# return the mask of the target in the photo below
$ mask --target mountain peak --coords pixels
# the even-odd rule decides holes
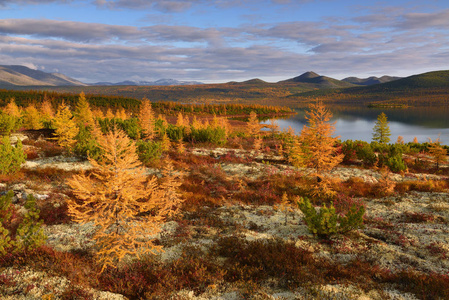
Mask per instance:
[[[55,73],[48,73],[38,70],[31,69],[25,66],[17,65],[0,65],[0,85],[15,86],[64,86],[85,85],[85,84],[76,80],[61,74]]]
[[[302,79],[310,79],[320,77],[320,75],[312,71],[308,71],[297,77],[295,78]]]

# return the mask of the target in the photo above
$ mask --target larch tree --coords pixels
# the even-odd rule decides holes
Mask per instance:
[[[147,139],[151,140],[154,138],[155,134],[155,127],[154,129],[155,123],[155,118],[150,101],[149,100],[144,98],[141,103],[141,104],[138,116],[138,123],[141,128],[142,132],[142,135]]]
[[[382,112],[379,116],[378,114],[377,120],[373,129],[373,141],[375,141],[382,144],[387,144],[391,141],[390,140],[391,133],[388,125],[387,116]]]
[[[57,111],[54,121],[55,133],[56,137],[55,138],[58,144],[63,147],[70,152],[72,147],[76,142],[75,138],[79,132],[79,129],[68,106],[67,107],[63,101]]]
[[[306,114],[306,120],[308,121],[308,125],[304,125],[300,135],[294,142],[291,152],[290,159],[294,165],[312,167],[318,175],[323,171],[330,170],[339,164],[343,160],[344,154],[337,154],[337,149],[334,147],[339,137],[331,137],[335,130],[335,123],[328,123],[332,117],[332,113],[320,102],[309,105],[309,110]]]
[[[94,119],[92,111],[90,107],[90,105],[85,96],[84,92],[81,92],[79,95],[78,101],[75,107],[74,114],[74,116],[76,120],[79,125],[88,127],[92,127],[94,123]]]
[[[9,115],[14,117],[19,118],[21,117],[21,110],[17,105],[14,98],[11,98],[9,103],[7,104],[3,110],[5,113]]]
[[[25,128],[30,129],[36,129],[34,130],[40,129],[43,127],[42,125],[40,113],[39,112],[34,105],[33,106],[32,104],[25,108],[25,109],[23,113],[23,124]]]
[[[257,115],[254,111],[251,111],[249,117],[248,124],[247,122],[247,127],[248,133],[252,136],[256,136],[259,132],[261,127],[258,120]]]
[[[176,212],[181,201],[176,189],[181,184],[178,175],[174,174],[171,164],[168,164],[163,173],[166,179],[159,185],[156,176],[148,177],[138,158],[135,143],[129,139],[123,131],[115,129],[99,137],[99,144],[103,151],[104,156],[96,160],[88,158],[94,169],[90,176],[82,175],[75,175],[68,181],[68,185],[72,188],[77,199],[71,199],[68,203],[69,213],[76,222],[83,224],[92,222],[96,229],[92,237],[96,244],[97,250],[95,254],[99,263],[102,267],[102,271],[107,267],[114,267],[128,255],[139,257],[147,253],[155,253],[161,246],[155,244],[153,236],[160,231],[160,227],[167,217]]]
[[[445,162],[447,159],[447,150],[441,146],[439,138],[434,142],[433,143],[430,139],[430,144],[428,148],[429,153],[432,157],[434,159],[437,170],[439,169],[441,163]]]
[[[46,98],[44,98],[44,100],[42,103],[40,107],[40,111],[42,122],[49,125],[46,125],[51,127],[50,125],[55,115],[51,102]]]

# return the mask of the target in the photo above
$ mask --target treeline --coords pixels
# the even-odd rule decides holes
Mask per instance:
[[[286,98],[282,103],[284,105],[304,104],[316,101],[322,101],[327,103],[346,104],[377,105],[375,106],[389,105],[422,106],[449,105],[449,89],[445,88],[426,88],[404,89],[391,89],[383,88],[380,84],[376,89],[360,87],[342,89],[320,90],[296,94]]]
[[[179,112],[186,113],[220,115],[248,115],[252,110],[259,115],[271,115],[288,114],[294,112],[289,108],[269,105],[249,104],[245,105],[241,104],[206,104],[202,103],[196,104],[186,104],[170,101],[160,101],[151,103],[155,112],[167,115],[175,115]],[[0,107],[5,107],[13,98],[18,107],[26,107],[32,105],[38,106],[45,101],[49,101],[54,108],[58,107],[63,102],[71,107],[77,103],[79,95],[68,93],[62,93],[43,91],[20,91],[6,90],[2,89],[0,92]],[[86,94],[86,98],[90,105],[97,108],[105,110],[109,108],[116,110],[123,108],[130,113],[135,113],[139,111],[142,101],[135,98],[116,96]]]

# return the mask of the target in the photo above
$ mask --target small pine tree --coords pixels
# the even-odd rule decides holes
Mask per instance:
[[[382,144],[387,144],[391,141],[390,140],[391,133],[388,125],[387,116],[382,112],[377,118],[377,120],[373,129],[373,141],[375,141]]]
[[[19,118],[0,111],[0,136],[5,135],[9,136],[10,135],[12,131],[14,131],[18,128],[20,124],[20,120]]]
[[[27,251],[31,251],[39,247],[45,243],[47,237],[44,233],[42,226],[43,221],[39,219],[39,215],[40,211],[36,206],[36,201],[33,195],[28,195],[25,205],[27,212],[24,216],[22,221],[17,229],[16,238],[14,242],[15,250],[20,251],[24,250]]]
[[[79,133],[79,129],[68,107],[67,107],[64,102],[58,107],[58,110],[54,120],[54,124],[57,143],[68,151],[70,152],[72,148],[76,141],[75,138]]]
[[[4,136],[0,143],[0,174],[4,175],[9,174],[13,174],[20,170],[21,164],[25,162],[26,156],[24,153],[21,141],[18,139],[16,146],[12,146],[10,140],[9,136]]]
[[[95,169],[90,176],[80,175],[75,175],[68,181],[68,185],[72,188],[77,199],[71,199],[68,203],[69,213],[76,222],[84,224],[92,221],[96,229],[93,236],[98,250],[96,256],[103,270],[108,266],[113,267],[127,255],[138,256],[147,253],[152,253],[161,247],[148,237],[160,231],[160,226],[164,221],[166,217],[174,213],[180,202],[179,196],[175,191],[179,181],[173,173],[164,183],[158,185],[156,177],[148,178],[145,170],[139,162],[135,144],[120,130],[113,130],[100,137],[99,143],[104,153],[103,158],[96,160],[88,158]],[[169,163],[166,169],[171,170]]]
[[[5,195],[0,196],[0,255],[5,255],[11,245],[11,239],[9,235],[10,234],[9,230],[4,227],[9,221],[11,217],[11,213],[10,209],[12,201],[13,194],[12,190]]]

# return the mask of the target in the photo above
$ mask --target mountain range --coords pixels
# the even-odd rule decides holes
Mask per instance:
[[[152,85],[161,86],[183,85],[194,85],[203,84],[202,82],[192,81],[180,81],[173,79],[160,79],[156,81],[133,81],[129,80],[115,83],[107,82],[99,82],[90,84],[90,85],[99,86],[121,86],[125,85],[144,86],[154,86]]]
[[[56,73],[49,73],[37,70],[32,69],[24,66],[16,65],[0,65],[0,85],[5,86],[86,86],[86,84],[66,76],[62,74]]]
[[[160,79],[156,81],[136,81],[128,80],[115,83],[107,82],[100,82],[89,84],[84,83],[59,73],[49,73],[18,65],[0,65],[0,86],[6,87],[31,86],[163,86],[186,85],[199,85],[204,83],[193,81],[180,81],[172,79]],[[289,79],[277,82],[277,84],[293,84],[306,85],[312,88],[340,88],[371,85],[389,82],[400,79],[400,77],[385,76],[379,77],[371,77],[363,79],[355,77],[349,77],[342,80],[338,80],[330,77],[320,75],[314,72],[310,71],[299,76]],[[231,82],[228,84],[264,85],[269,83],[257,78],[241,82]]]

